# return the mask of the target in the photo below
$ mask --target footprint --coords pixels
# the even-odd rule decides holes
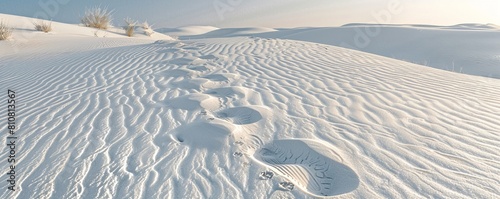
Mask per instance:
[[[254,158],[258,161],[270,167],[277,173],[283,176],[302,190],[314,196],[333,196],[348,193],[356,189],[359,185],[359,179],[356,173],[349,167],[341,163],[342,159],[330,148],[326,145],[317,141],[309,140],[288,139],[286,140],[278,140],[274,141],[258,151],[254,154]]]
[[[214,70],[212,69],[215,67],[211,66],[205,65],[202,65],[198,66],[188,66],[187,68],[190,70],[202,72]]]
[[[235,128],[233,125],[222,121],[216,121],[210,122],[202,121],[200,122],[195,122],[188,124],[182,126],[174,130],[174,136],[177,141],[182,144],[187,145],[193,148],[198,149],[206,149],[211,151],[215,151],[219,150],[224,146],[228,146],[230,136]]]
[[[178,58],[169,60],[170,65],[171,64],[180,65],[202,65],[208,62],[206,61],[208,60],[201,59],[197,57],[181,57],[183,58]]]
[[[257,106],[247,106],[243,107],[239,107],[229,108],[219,112],[216,114],[218,118],[226,120],[238,125],[243,125],[256,123],[260,121],[265,117],[269,117],[270,113],[271,115],[271,110],[265,107]]]
[[[274,173],[270,171],[262,171],[264,172],[260,172],[259,177],[259,179],[263,180],[267,180],[272,178],[274,175]]]
[[[207,55],[203,56],[200,56],[201,59],[211,60],[215,60],[219,58],[218,57],[214,55]]]
[[[247,95],[248,91],[248,89],[247,88],[234,86],[235,87],[225,87],[213,89],[207,91],[204,93],[218,97],[237,98],[243,98]]]
[[[235,152],[234,151],[233,156],[238,157],[242,157],[243,155],[243,153],[241,152]]]
[[[215,74],[211,75],[208,75],[201,78],[197,78],[187,79],[180,81],[171,83],[175,87],[176,87],[184,89],[193,89],[200,90],[203,88],[215,88],[221,85],[221,83],[227,82],[232,78],[236,77],[236,75],[234,74]]]
[[[187,79],[179,81],[173,82],[170,84],[174,87],[180,88],[183,89],[191,89],[200,90],[203,88],[214,88],[218,86],[218,82],[214,82],[208,79],[202,78],[193,78],[191,79]]]
[[[175,109],[180,109],[193,111],[194,110],[200,110],[204,109],[213,111],[219,109],[221,106],[218,98],[209,95],[194,93],[196,94],[191,94],[168,100],[166,102],[168,107]]]
[[[279,184],[279,188],[285,191],[292,191],[294,188],[294,184],[290,182],[280,182]]]

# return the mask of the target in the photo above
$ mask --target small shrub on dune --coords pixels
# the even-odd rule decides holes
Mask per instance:
[[[48,22],[41,20],[37,22],[33,22],[34,27],[35,25],[35,30],[40,31],[47,33],[52,31],[52,22]]]
[[[143,31],[144,29],[144,34],[148,35],[146,36],[151,36],[154,32],[151,25],[146,21],[142,24]]]
[[[11,37],[12,33],[12,28],[9,27],[5,22],[1,21],[0,22],[0,40],[5,40]]]
[[[126,26],[124,28],[126,32],[126,35],[130,37],[134,36],[135,32],[135,30],[137,22],[132,20],[133,19],[128,18],[126,19],[125,20]]]
[[[107,11],[109,10],[107,8],[93,7],[94,8],[87,9],[85,13],[84,17],[82,17],[81,22],[84,26],[89,27],[100,29],[108,29],[110,25],[111,21],[111,11]]]
[[[146,21],[142,24],[142,28],[146,30],[147,29],[152,29],[152,26]]]

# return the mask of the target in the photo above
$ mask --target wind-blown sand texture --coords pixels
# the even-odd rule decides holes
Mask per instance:
[[[1,192],[1,198],[280,198],[290,197],[301,198],[331,196],[342,198],[499,198],[500,150],[500,80],[455,73],[343,48],[301,41],[244,37],[214,38],[185,41],[163,40],[152,38],[100,38],[57,32],[50,34],[38,33],[12,53],[0,54],[0,90],[12,89],[18,91],[19,177],[19,192]],[[286,191],[278,188],[278,184],[285,181],[294,183],[297,189]],[[259,180],[259,173],[267,170],[276,172],[271,180]],[[16,41],[0,42],[0,52],[8,51]],[[5,133],[6,127],[2,124],[0,131]]]

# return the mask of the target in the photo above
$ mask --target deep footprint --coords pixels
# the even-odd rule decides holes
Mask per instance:
[[[218,150],[225,146],[229,146],[229,138],[234,130],[234,126],[231,124],[223,122],[207,122],[195,122],[181,126],[174,131],[174,135],[178,142],[189,146],[197,149]]]
[[[271,111],[267,108],[258,106],[247,106],[245,107],[235,107],[224,110],[217,113],[217,117],[231,122],[234,124],[243,125],[256,123],[260,121],[265,117],[269,116]]]
[[[341,157],[337,155],[334,151],[324,144],[311,140],[287,139],[289,140],[277,140],[267,145],[263,148],[256,152],[254,156],[256,160],[272,168],[277,173],[285,177],[296,185],[302,190],[314,196],[334,196],[348,193],[356,189],[359,185],[359,179],[356,173],[349,167],[341,163]]]
[[[247,88],[234,86],[235,87],[225,87],[212,89],[205,92],[207,94],[212,95],[218,97],[236,98],[241,98],[245,97],[248,93],[249,92]]]

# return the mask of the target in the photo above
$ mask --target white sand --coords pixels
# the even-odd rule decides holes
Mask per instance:
[[[56,31],[48,34],[23,30],[34,36],[22,40],[15,35],[11,41],[0,41],[0,90],[14,89],[18,94],[18,192],[0,191],[0,198],[256,198],[309,198],[315,196],[337,196],[341,198],[499,198],[500,158],[500,80],[445,71],[371,54],[328,45],[292,40],[239,37],[177,41],[145,37],[127,38],[117,33],[106,32],[110,37],[95,37],[89,29],[66,24],[60,24]],[[278,183],[287,181],[295,184],[295,189],[288,191],[279,188]],[[258,174],[269,170],[275,173],[273,179],[261,180]],[[11,22],[24,18],[0,14]],[[0,132],[6,132],[6,125],[0,125]],[[7,168],[6,161],[1,161],[0,168]],[[0,186],[6,190],[6,181]],[[5,113],[0,119],[6,121]]]
[[[454,72],[489,77],[500,78],[500,38],[500,29],[493,25],[471,24],[463,24],[452,26],[406,25],[349,24],[341,27],[307,28],[281,29],[243,28],[215,29],[209,32],[192,31],[182,33],[185,35],[177,35],[182,39],[219,38],[239,36],[248,36],[279,39],[288,39],[333,45],[371,53]]]

